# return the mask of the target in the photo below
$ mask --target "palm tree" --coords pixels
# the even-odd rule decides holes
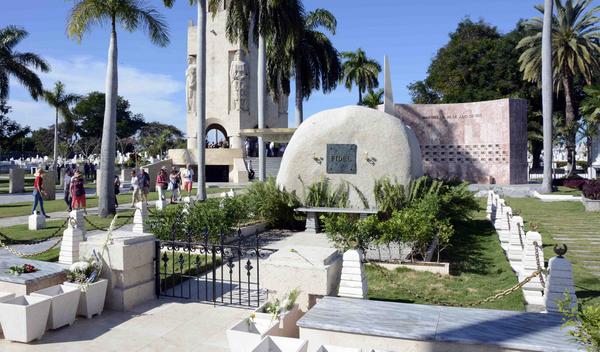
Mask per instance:
[[[99,216],[106,217],[110,214],[115,212],[114,195],[114,189],[113,185],[116,142],[116,107],[118,95],[118,81],[117,64],[118,60],[117,37],[117,24],[127,31],[133,32],[141,27],[149,36],[152,42],[160,46],[165,46],[169,43],[168,30],[163,18],[154,8],[148,6],[144,0],[76,0],[68,19],[67,32],[69,37],[76,37],[79,42],[84,33],[90,30],[93,25],[108,23],[111,29],[108,56],[106,83],[106,98],[101,147],[100,174],[97,186],[99,193],[98,210]]]
[[[227,7],[226,34],[231,43],[239,42],[247,51],[250,36],[258,47],[257,83],[258,97],[257,105],[258,115],[258,129],[265,129],[265,101],[267,88],[266,79],[267,62],[266,53],[268,43],[287,46],[279,43],[285,43],[293,39],[295,34],[303,27],[302,15],[303,11],[301,0],[226,0]],[[259,155],[259,180],[266,180],[265,150],[263,137],[258,137]],[[214,17],[224,0],[210,0],[209,7]]]
[[[600,84],[596,84],[589,86],[583,88],[586,95],[581,104],[580,111],[584,119],[584,125],[580,133],[586,137],[587,142],[586,142],[588,153],[588,164],[591,165],[593,138],[599,138],[598,134],[600,126]]]
[[[34,100],[43,95],[43,87],[40,79],[35,72],[31,68],[44,72],[48,72],[50,68],[46,61],[34,53],[28,52],[22,53],[14,50],[17,45],[28,36],[28,32],[21,28],[14,26],[8,26],[0,29],[0,100],[3,101],[7,100],[9,95],[9,77],[13,76],[27,89]]]
[[[362,104],[362,94],[368,89],[374,89],[379,85],[378,76],[381,71],[381,65],[375,60],[368,58],[363,50],[359,48],[356,52],[342,52],[341,55],[345,60],[342,66],[344,77],[344,84],[347,89],[351,91],[353,83],[358,86],[359,94],[359,98],[358,105]]]
[[[375,109],[380,105],[384,103],[383,102],[384,89],[378,89],[377,91],[369,90],[369,93],[364,97],[362,101],[362,105],[365,106]]]
[[[206,113],[206,23],[206,16],[207,8],[206,0],[189,0],[190,5],[197,4],[197,42],[196,65],[196,79],[197,85],[196,92],[197,134],[197,145],[198,151],[197,155],[198,175],[197,200],[206,200],[206,194],[205,172],[206,166],[205,153]],[[169,8],[173,6],[175,0],[163,0],[164,5]]]
[[[298,38],[294,39],[291,55],[294,67],[295,83],[295,120],[297,128],[303,121],[303,100],[308,98],[313,90],[321,89],[325,93],[332,91],[336,88],[342,74],[342,70],[338,52],[325,34],[317,30],[321,26],[335,36],[337,22],[332,13],[324,9],[316,9],[303,16],[304,27],[298,33]]]
[[[55,83],[54,91],[43,91],[43,99],[51,106],[55,108],[54,140],[54,148],[52,169],[56,170],[58,151],[58,130],[59,116],[62,116],[66,126],[73,125],[73,117],[70,106],[76,103],[80,100],[80,96],[75,94],[66,93],[62,82],[59,81]]]
[[[566,138],[566,147],[568,152],[569,174],[575,173],[576,126],[578,117],[578,99],[576,95],[575,86],[580,79],[590,85],[600,68],[600,31],[599,18],[595,16],[600,10],[600,6],[589,8],[593,0],[566,0],[564,6],[561,0],[554,0],[557,14],[552,16],[552,1],[546,0],[546,4],[536,6],[537,10],[545,14],[544,19],[537,17],[528,21],[527,26],[535,33],[530,36],[524,38],[519,42],[518,47],[527,49],[519,57],[520,67],[525,80],[538,83],[543,64],[549,65],[549,59],[542,61],[542,37],[546,40],[551,40],[551,49],[543,50],[546,56],[551,56],[553,63],[552,67],[546,66],[548,71],[552,70],[553,76],[553,81],[557,91],[563,90],[565,101],[565,126],[568,131]],[[549,23],[551,14],[551,32],[543,36],[544,20]]]

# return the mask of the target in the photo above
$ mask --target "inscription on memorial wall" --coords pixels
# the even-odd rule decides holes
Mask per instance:
[[[327,144],[326,163],[326,170],[328,174],[356,174],[356,158],[357,146],[354,144]]]
[[[442,114],[436,115],[426,115],[422,117],[425,120],[433,120],[438,119],[436,120],[449,119],[467,119],[476,118],[480,118],[483,116],[479,113],[475,114],[450,114],[446,115]]]

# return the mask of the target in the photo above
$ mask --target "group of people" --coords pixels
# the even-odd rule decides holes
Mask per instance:
[[[221,140],[218,142],[210,142],[207,140],[205,141],[206,147],[207,148],[211,149],[224,148],[229,148],[229,142],[226,140]]]
[[[64,174],[63,182],[64,200],[67,206],[67,211],[71,211],[74,209],[83,209],[87,215],[86,204],[85,182],[84,177],[77,168],[67,167]],[[41,214],[47,218],[51,217],[46,214],[44,207],[43,196],[47,195],[46,187],[54,187],[54,184],[46,185],[45,180],[46,171],[42,168],[39,168],[35,174],[33,194],[34,200],[32,208],[32,214],[35,214],[39,204]]]
[[[190,197],[193,186],[193,178],[195,174],[191,166],[188,164],[184,170],[178,170],[173,167],[169,173],[166,167],[162,168],[156,178],[156,189],[158,193],[159,200],[165,200],[165,191],[170,191],[171,195],[170,199],[171,203],[175,203],[180,200],[183,192],[180,192],[181,187]]]

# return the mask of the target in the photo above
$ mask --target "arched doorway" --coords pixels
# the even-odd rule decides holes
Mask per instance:
[[[206,135],[207,147],[212,148],[228,147],[229,143],[229,138],[226,131],[224,127],[219,124],[212,124],[207,127],[206,131]]]

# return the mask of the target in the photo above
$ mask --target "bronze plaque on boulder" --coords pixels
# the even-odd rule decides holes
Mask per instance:
[[[328,174],[356,174],[357,171],[356,162],[357,145],[353,144],[327,144],[326,163],[326,170]]]

